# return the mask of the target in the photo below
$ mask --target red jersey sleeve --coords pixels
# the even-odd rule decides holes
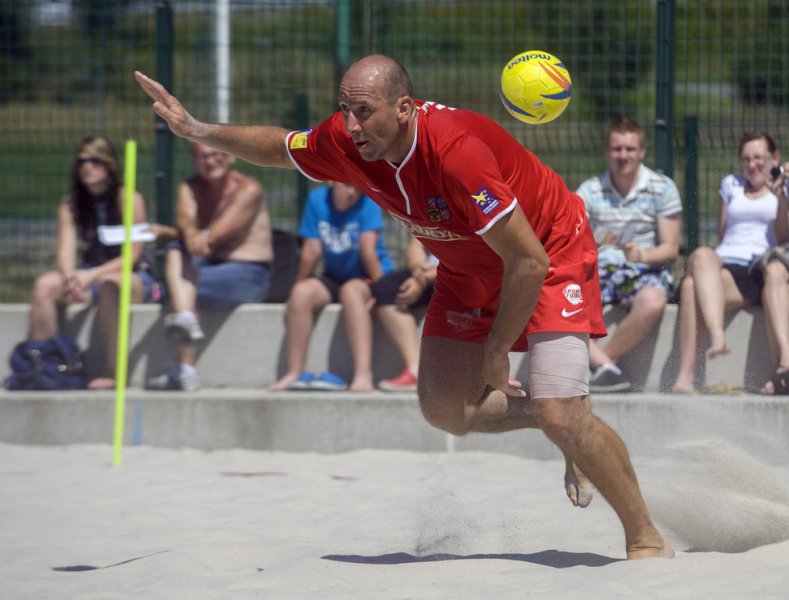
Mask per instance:
[[[317,181],[345,180],[347,176],[347,167],[343,168],[344,159],[347,155],[349,149],[355,151],[352,144],[348,145],[349,138],[345,133],[341,115],[336,113],[311,130],[292,131],[286,138],[286,147],[292,161],[299,171],[308,178]]]
[[[478,138],[471,136],[466,136],[459,139],[442,155],[442,188],[447,192],[455,207],[464,217],[468,226],[478,234],[482,234],[503,216],[512,211],[517,203],[517,199],[502,175],[496,157],[487,144]]]

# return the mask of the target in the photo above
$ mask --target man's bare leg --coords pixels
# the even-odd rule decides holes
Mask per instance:
[[[670,544],[658,531],[653,524],[644,501],[624,442],[613,430],[592,414],[587,397],[574,398],[534,399],[535,415],[543,432],[577,464],[616,512],[625,530],[627,555],[629,559],[652,557],[673,557],[674,551]]]
[[[506,396],[497,391],[490,391],[481,378],[479,370],[483,349],[481,344],[434,337],[423,338],[418,389],[421,408],[426,419],[434,426],[458,435],[472,431],[501,432],[524,428],[539,427],[563,453],[567,463],[577,465],[615,510],[625,530],[627,557],[631,559],[651,557],[670,557],[675,554],[670,544],[653,525],[643,498],[625,445],[616,433],[592,414],[588,396],[570,398],[534,399],[528,400]]]
[[[435,337],[423,338],[421,357],[441,357],[420,359],[419,394],[422,411],[429,423],[456,435],[463,435],[468,432],[499,433],[527,428],[539,428],[531,399],[508,396],[486,385],[479,374],[482,352],[481,345]],[[564,479],[566,492],[573,505],[583,508],[590,504],[595,490],[588,479],[565,453],[566,470]],[[446,366],[452,373],[442,373],[439,365]],[[456,400],[447,403],[440,399],[449,397]]]

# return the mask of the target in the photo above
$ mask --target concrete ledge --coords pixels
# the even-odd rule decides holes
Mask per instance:
[[[127,393],[126,443],[165,447],[191,447],[200,449],[241,448],[277,451],[336,453],[365,448],[409,450],[413,451],[486,450],[543,459],[559,459],[558,452],[539,431],[521,431],[495,435],[474,434],[457,439],[427,425],[421,414],[414,394],[287,393],[270,394],[244,389],[202,390],[192,394],[150,392],[131,388]],[[593,400],[594,412],[622,436],[634,456],[657,453],[674,444],[711,438],[724,440],[774,461],[789,455],[789,398],[750,395],[726,396],[677,396],[653,394],[597,395]],[[55,444],[112,443],[114,394],[110,392],[1,392],[0,397],[0,442],[50,445]]]
[[[247,304],[232,311],[206,312],[200,317],[208,339],[200,346],[197,365],[202,385],[209,388],[264,388],[284,373],[286,360],[284,304]],[[697,385],[722,384],[756,392],[769,377],[771,364],[761,308],[753,307],[738,312],[727,320],[726,331],[732,350],[729,355],[710,360],[700,356]],[[621,365],[637,389],[650,392],[663,391],[672,383],[676,375],[678,360],[678,306],[669,304],[661,321],[642,345],[621,360]],[[131,308],[130,331],[129,386],[142,387],[146,379],[165,370],[175,360],[175,348],[165,337],[162,319],[165,313],[161,305],[137,304]],[[332,371],[350,380],[352,374],[352,362],[338,304],[331,304],[317,315],[308,354],[307,369],[316,372]],[[63,330],[76,338],[86,350],[86,361],[93,376],[102,363],[102,350],[95,321],[95,309],[84,306],[70,306],[64,315]],[[0,380],[9,374],[7,358],[15,344],[26,336],[28,306],[24,304],[0,304]],[[402,364],[388,337],[378,322],[374,321],[373,369],[375,380],[397,375],[402,369]],[[624,313],[620,309],[608,307],[604,313],[609,332],[613,332]],[[528,365],[527,356],[513,353],[511,360],[513,371],[523,378]]]
[[[201,314],[201,323],[207,337],[199,347],[197,365],[202,386],[211,388],[234,387],[264,388],[275,381],[286,369],[286,333],[283,304],[245,304],[231,311],[206,311]],[[166,312],[159,304],[134,304],[131,309],[130,324],[128,383],[134,387],[142,387],[147,379],[164,371],[176,360],[175,346],[166,337],[162,320]],[[330,304],[317,315],[307,357],[307,369],[318,373],[331,370],[350,381],[353,366],[338,304]],[[86,363],[91,376],[98,375],[102,362],[102,349],[93,306],[75,305],[65,310],[62,325],[64,333],[75,337],[86,352]],[[15,344],[26,337],[28,304],[0,304],[0,361],[0,381],[9,374],[8,358]],[[403,367],[395,350],[380,324],[374,321],[373,368],[375,380],[398,375]]]

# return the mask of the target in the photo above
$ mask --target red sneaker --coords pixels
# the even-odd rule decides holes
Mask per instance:
[[[405,392],[416,391],[417,387],[417,377],[409,369],[404,369],[400,375],[393,379],[381,380],[378,385],[379,389],[389,392]]]

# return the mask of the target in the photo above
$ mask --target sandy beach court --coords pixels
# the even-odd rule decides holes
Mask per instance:
[[[563,492],[563,463],[481,452],[423,453],[367,449],[339,455],[228,450],[210,452],[139,447],[125,447],[121,467],[111,467],[112,448],[104,445],[52,446],[0,445],[0,598],[9,599],[292,599],[385,599],[620,598],[728,598],[789,598],[789,469],[716,440],[676,446],[658,456],[637,458],[634,462],[652,515],[680,552],[674,560],[625,561],[622,530],[610,507],[598,496],[586,510],[572,507]]]

